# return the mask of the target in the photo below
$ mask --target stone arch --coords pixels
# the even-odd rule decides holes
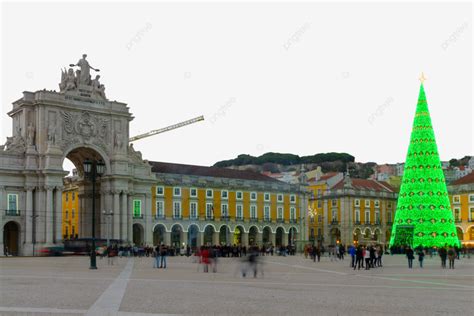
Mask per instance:
[[[204,227],[203,227],[201,232],[205,232],[206,228],[209,226],[211,226],[212,227],[214,231],[219,231],[217,230],[215,225],[211,223],[207,223],[209,224],[205,224]]]
[[[288,230],[288,234],[289,233],[291,229],[295,229],[296,233],[299,233],[299,229],[298,226],[290,226]]]
[[[263,232],[259,230],[261,229],[257,228],[259,227],[255,225],[250,225],[248,229],[248,231],[249,233],[251,229],[254,228],[256,229],[258,233],[259,233]]]
[[[373,232],[373,240],[377,242],[380,242],[381,240],[381,230],[379,228],[375,228]]]
[[[110,159],[106,152],[98,146],[91,144],[86,144],[82,143],[80,144],[73,144],[67,147],[63,152],[62,160],[61,161],[61,166],[64,162],[64,159],[68,158],[76,167],[78,171],[82,174],[83,172],[82,162],[79,155],[75,158],[75,153],[82,149],[85,149],[87,153],[91,154],[93,156],[90,158],[99,158],[103,160],[105,164],[105,175],[109,175],[111,170]],[[95,151],[97,155],[92,152]],[[71,160],[71,155],[73,155]]]
[[[173,227],[178,226],[180,227],[181,231],[185,231],[184,228],[184,226],[180,223],[172,223],[168,231],[171,232],[172,232],[173,228]]]
[[[200,227],[196,224],[190,224],[187,228],[188,235],[188,239],[187,244],[194,248],[198,246],[199,228]]]
[[[206,224],[208,225],[205,225],[203,230],[204,238],[203,236],[204,245],[212,245],[213,243],[213,235],[216,231],[215,226],[211,224]]]
[[[232,243],[236,245],[242,244],[242,235],[245,231],[243,226],[241,225],[236,225],[234,228],[233,234],[233,238]]]
[[[359,242],[361,238],[362,232],[360,228],[355,228],[353,231],[353,243],[357,245]]]
[[[464,239],[464,232],[462,228],[463,227],[457,226],[456,225],[456,230],[457,236],[460,241],[463,241]]]
[[[474,225],[472,225],[467,227],[466,231],[468,234],[467,239],[472,241],[473,239],[474,241]]]
[[[262,232],[262,241],[264,245],[271,243],[272,240],[271,239],[272,230],[270,226],[264,226]]]
[[[283,230],[284,231],[285,231],[284,227],[281,225],[277,225],[279,226],[274,226],[272,232],[275,233],[277,232],[278,228],[282,228]]]
[[[134,223],[132,226],[132,239],[134,244],[137,245],[142,245],[144,242],[144,230],[143,226],[139,223]]]
[[[18,256],[20,253],[21,230],[21,225],[16,221],[12,220],[5,223],[3,227],[3,238],[4,246],[8,252],[9,255]]]
[[[371,229],[367,227],[366,229],[365,227],[363,234],[365,239],[370,239],[372,235],[372,233]]]
[[[257,236],[259,232],[257,226],[254,226],[254,225],[250,227],[249,228],[248,236],[249,240],[249,245],[257,245]]]
[[[153,243],[154,245],[158,245],[162,243],[163,242],[164,244],[164,237],[167,230],[164,224],[158,223],[159,224],[155,224],[152,230],[153,232]]]
[[[227,245],[231,243],[231,233],[229,225],[223,224],[219,226],[219,243],[222,245]]]
[[[170,233],[170,246],[177,247],[181,247],[182,240],[181,239],[182,234],[183,230],[184,230],[182,225],[179,223],[174,223],[171,228]]]
[[[280,226],[276,228],[275,235],[276,233],[275,242],[277,247],[282,246],[284,241],[283,241],[285,230],[282,226]]]

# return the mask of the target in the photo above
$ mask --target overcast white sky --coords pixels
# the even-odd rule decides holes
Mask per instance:
[[[142,150],[144,159],[206,165],[244,153],[258,155],[271,151],[306,155],[334,151],[351,153],[357,161],[400,162],[405,159],[419,88],[418,77],[423,70],[427,78],[425,86],[440,153],[442,160],[473,154],[472,43],[472,5],[445,3],[394,4],[356,3],[264,3],[83,3],[79,4],[43,3],[29,4],[3,3],[1,17],[2,50],[0,143],[11,134],[11,122],[6,113],[25,90],[58,89],[61,68],[75,62],[86,52],[92,66],[98,68],[109,99],[128,103],[135,118],[131,124],[131,136],[204,114],[206,121],[136,142],[135,149]]]

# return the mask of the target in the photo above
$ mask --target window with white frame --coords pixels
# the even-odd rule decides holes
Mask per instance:
[[[65,197],[65,201],[68,202],[69,198],[69,194],[70,193],[66,192]]]
[[[213,210],[214,212],[213,205],[212,203],[206,203],[206,218],[209,219],[213,219],[214,217]]]
[[[379,200],[375,200],[374,203],[374,205],[377,209],[380,205],[380,201]]]
[[[66,210],[65,215],[65,219],[68,220],[69,218],[69,214],[68,210]]]
[[[355,211],[355,221],[359,223],[360,223],[360,211],[361,210],[357,209]]]
[[[338,216],[337,209],[332,209],[332,220],[333,222],[337,222],[338,220]]]
[[[283,202],[283,194],[278,194],[277,197],[277,201],[279,202]]]
[[[393,212],[389,211],[387,213],[387,219],[390,224],[392,221],[392,213]]]
[[[321,194],[321,189],[317,189],[317,197],[321,197],[322,193]]]
[[[296,195],[292,194],[291,196],[290,194],[290,203],[295,203],[296,201]]]
[[[284,219],[283,218],[283,206],[282,208],[281,206],[277,208],[277,218],[280,220]]]
[[[332,199],[331,204],[331,206],[335,207],[336,205],[337,207],[337,199]]]
[[[196,202],[190,202],[190,218],[193,219],[197,219],[198,215],[198,203]]]
[[[456,204],[460,204],[460,196],[458,195],[454,195],[453,198],[453,203]]]
[[[250,208],[250,218],[252,219],[256,219],[257,217],[257,210],[256,205],[251,205]]]
[[[322,217],[323,219],[322,215],[318,215],[318,222],[321,223],[322,223]]]
[[[73,220],[75,217],[75,209],[72,209],[71,216]]]
[[[237,191],[236,194],[236,199],[238,200],[242,200],[243,198],[243,192],[241,191]]]
[[[359,199],[355,199],[354,204],[357,208],[358,207],[360,206],[360,200]]]
[[[206,198],[213,198],[213,190],[211,189],[207,189],[206,192]]]
[[[266,202],[270,201],[270,194],[268,193],[264,193],[264,201],[268,201]]]
[[[197,188],[190,188],[190,197],[197,197]]]
[[[294,207],[290,207],[290,219],[292,220],[296,220],[296,208]]]
[[[469,219],[470,221],[474,221],[474,207],[470,207],[469,210]]]
[[[474,194],[469,194],[469,203],[474,203]]]
[[[454,215],[455,221],[460,221],[461,219],[461,211],[459,207],[455,207],[454,210]]]
[[[368,211],[365,211],[365,222],[366,224],[370,223],[370,211],[366,210]]]
[[[164,194],[164,187],[162,186],[157,186],[156,191],[156,195],[161,196],[165,195]]]
[[[8,194],[7,197],[8,206],[7,210],[10,211],[18,211],[18,194]]]
[[[380,224],[380,213],[379,211],[375,211],[374,216],[375,214],[375,222],[376,224]]]
[[[164,202],[162,201],[156,201],[156,217],[160,218],[164,217]]]
[[[254,201],[257,200],[257,193],[255,192],[251,192],[250,195],[250,200]]]
[[[365,200],[365,207],[370,207],[370,200],[366,199]]]
[[[179,197],[180,195],[181,197],[181,188],[179,187],[174,187],[173,190],[173,196]]]
[[[224,203],[226,204],[222,203],[224,204],[221,204],[221,217],[227,217],[229,216],[228,209],[228,204]]]
[[[319,200],[317,202],[317,207],[320,208],[322,207],[322,202],[323,201]]]
[[[173,206],[173,214],[174,218],[181,218],[181,202],[177,201],[174,201]]]
[[[75,194],[76,196],[75,192],[72,192],[72,199],[74,202],[75,198]]]
[[[264,219],[266,220],[270,220],[271,216],[270,218],[270,206],[264,206]]]
[[[243,208],[242,204],[237,204],[236,207],[236,218],[241,220],[242,218],[243,220]]]
[[[221,193],[221,198],[224,199],[228,199],[228,191],[226,190],[222,190]]]

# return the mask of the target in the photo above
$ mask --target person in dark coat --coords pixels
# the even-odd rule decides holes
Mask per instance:
[[[414,253],[413,249],[410,248],[412,247],[407,247],[406,251],[405,249],[406,256],[408,260],[408,266],[411,270],[413,263],[414,257]]]

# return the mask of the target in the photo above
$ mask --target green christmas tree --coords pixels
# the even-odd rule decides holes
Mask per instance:
[[[390,246],[408,245],[415,248],[419,246],[428,247],[459,246],[454,220],[450,205],[443,171],[441,165],[424,89],[422,75],[422,81],[407,155],[404,170],[390,242]]]

